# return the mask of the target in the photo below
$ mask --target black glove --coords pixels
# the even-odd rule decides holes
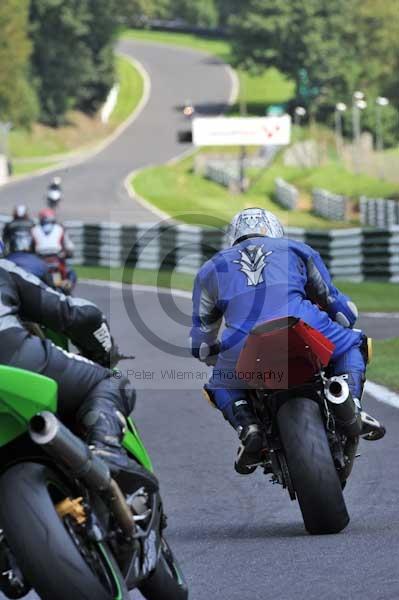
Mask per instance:
[[[113,338],[111,338],[112,342],[112,346],[110,351],[106,352],[100,348],[95,351],[82,351],[81,349],[81,354],[86,358],[108,369],[113,369],[118,363],[121,357],[118,347],[115,343]]]
[[[219,341],[216,342],[216,343],[209,347],[209,354],[205,360],[206,361],[204,361],[207,366],[215,366],[218,359],[219,354],[221,350],[221,345]]]

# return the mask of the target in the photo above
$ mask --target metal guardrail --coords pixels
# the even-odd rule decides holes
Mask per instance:
[[[297,188],[278,177],[275,181],[275,198],[276,202],[285,208],[289,210],[296,210],[298,207],[299,196],[299,192]]]
[[[317,215],[331,220],[342,221],[348,221],[348,216],[349,200],[345,196],[334,194],[322,189],[314,189],[312,193],[313,205],[313,212]]]
[[[360,217],[362,225],[376,227],[388,227],[399,224],[399,201],[383,198],[369,198],[363,195],[360,199]]]
[[[115,267],[132,267],[155,270],[162,269],[195,274],[204,262],[210,258],[224,246],[224,230],[202,228],[183,224],[142,224],[135,226],[127,226],[115,223],[88,224],[77,221],[67,221],[65,226],[75,246],[75,264],[96,265]],[[334,278],[358,281],[365,279],[382,279],[399,283],[399,225],[388,228],[371,230],[359,228],[319,231],[307,231],[301,228],[287,228],[286,233],[289,238],[307,243],[320,253]],[[0,217],[0,223],[8,222],[9,217]]]

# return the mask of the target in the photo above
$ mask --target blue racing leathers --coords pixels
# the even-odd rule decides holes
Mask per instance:
[[[210,355],[218,354],[217,362],[207,389],[211,392],[212,399],[219,409],[229,418],[232,402],[244,394],[235,377],[235,368],[240,352],[249,333],[257,324],[281,317],[290,316],[298,317],[325,335],[335,346],[331,366],[334,374],[346,374],[353,397],[360,400],[362,394],[366,364],[362,351],[364,337],[361,331],[351,329],[357,318],[357,307],[333,285],[330,275],[319,254],[306,244],[284,238],[253,237],[218,253],[202,267],[196,277],[193,293],[193,325],[191,331],[191,349],[193,355],[203,361],[208,360]],[[225,324],[219,344],[218,337],[223,317]]]
[[[34,275],[51,287],[52,281],[49,271],[48,266],[45,261],[33,253],[21,251],[17,251],[7,255],[7,259],[26,271]]]

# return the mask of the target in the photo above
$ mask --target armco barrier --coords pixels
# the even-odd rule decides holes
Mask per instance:
[[[334,194],[322,189],[314,189],[312,193],[313,205],[313,211],[314,213],[327,219],[339,221],[348,221],[348,212],[349,202],[347,198],[343,196]]]
[[[360,216],[362,225],[375,227],[384,228],[399,224],[399,202],[397,201],[383,198],[370,198],[363,196],[360,199]]]
[[[186,273],[196,273],[203,263],[224,246],[224,231],[216,229],[205,229],[195,226],[166,223],[153,224],[149,223],[135,226],[127,226],[115,223],[88,224],[77,221],[69,221],[64,224],[75,245],[75,264],[135,267],[142,269],[156,269],[175,270]],[[320,253],[334,278],[358,281],[365,279],[383,279],[399,283],[399,225],[384,229],[369,230],[358,228],[324,231],[306,231],[301,228],[286,228],[287,237],[307,243]],[[10,218],[0,216],[0,225],[6,223]]]
[[[298,208],[299,192],[294,186],[288,183],[280,178],[275,179],[275,198],[276,202],[285,208],[289,210],[295,210]]]

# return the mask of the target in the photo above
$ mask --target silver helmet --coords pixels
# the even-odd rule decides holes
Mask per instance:
[[[240,240],[247,237],[265,236],[275,238],[282,238],[284,235],[284,229],[278,218],[273,213],[261,208],[247,208],[235,215],[228,227],[226,236],[228,245],[232,246]]]

